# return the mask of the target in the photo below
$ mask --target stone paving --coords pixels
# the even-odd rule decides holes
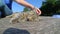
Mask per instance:
[[[60,19],[56,19],[49,17],[40,17],[40,21],[35,22],[31,22],[27,21],[28,22],[22,22],[14,24],[12,24],[8,21],[11,19],[7,18],[0,19],[0,34],[60,34]]]

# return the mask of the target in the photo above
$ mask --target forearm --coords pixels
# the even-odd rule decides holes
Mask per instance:
[[[34,9],[34,6],[23,0],[15,0],[16,2],[24,6],[29,8]]]

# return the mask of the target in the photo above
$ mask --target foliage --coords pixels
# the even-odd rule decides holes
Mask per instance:
[[[30,9],[25,7],[23,11],[24,12],[30,11],[28,10]]]
[[[47,16],[53,16],[51,15],[60,13],[60,0],[46,0],[46,2],[43,2],[42,7],[40,8],[42,12],[42,14],[40,15]]]

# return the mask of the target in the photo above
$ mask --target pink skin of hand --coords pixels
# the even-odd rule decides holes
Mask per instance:
[[[35,9],[37,14],[40,15],[41,15],[41,10],[37,8]]]

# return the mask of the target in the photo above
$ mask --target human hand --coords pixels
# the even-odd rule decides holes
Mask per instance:
[[[41,10],[39,8],[35,8],[32,10],[35,10],[37,14],[37,15],[41,15]]]
[[[41,10],[37,8],[36,9],[36,13],[39,15],[41,15]]]

